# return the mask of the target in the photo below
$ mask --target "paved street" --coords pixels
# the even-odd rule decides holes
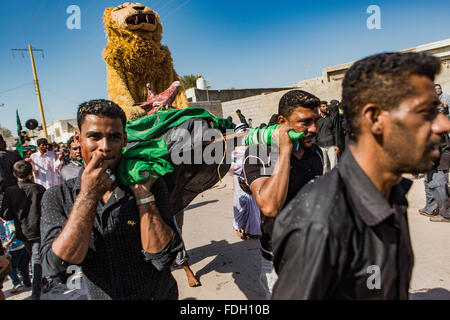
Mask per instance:
[[[201,282],[203,286],[192,288],[188,287],[185,272],[181,269],[174,270],[174,274],[179,286],[179,299],[217,299],[232,300],[261,299],[262,296],[258,281],[260,265],[259,240],[241,240],[233,233],[232,222],[233,217],[232,210],[232,180],[230,176],[226,176],[223,181],[196,198],[185,212],[185,223],[183,229],[183,237],[190,256],[191,267]],[[415,180],[412,188],[408,195],[410,207],[408,211],[412,241],[415,257],[415,264],[411,286],[411,299],[450,299],[450,247],[448,243],[450,232],[450,223],[432,223],[427,218],[418,214],[417,210],[423,207],[425,202],[423,179]],[[46,299],[86,299],[85,293],[67,289],[61,285],[42,297]],[[6,281],[5,288],[7,299],[21,300],[29,296],[29,291],[18,293],[14,295],[10,293],[11,283]]]

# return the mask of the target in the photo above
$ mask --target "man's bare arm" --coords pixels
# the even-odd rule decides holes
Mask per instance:
[[[282,127],[279,133],[279,147],[280,153],[271,176],[267,178],[266,177],[255,180],[251,185],[251,191],[262,213],[266,216],[273,218],[277,216],[283,206],[287,196],[289,182],[290,160],[292,149],[292,143],[288,137],[287,133],[290,128]]]
[[[81,264],[87,253],[91,239],[91,231],[95,220],[96,210],[99,199],[92,198],[80,193],[75,202],[68,220],[60,234],[55,240],[52,245],[53,252],[61,259],[69,263],[76,264]]]
[[[85,258],[88,250],[91,239],[91,232],[95,219],[97,205],[101,198],[108,190],[112,189],[113,182],[105,171],[108,168],[102,163],[103,157],[100,153],[95,153],[83,173],[81,179],[81,190],[75,201],[75,202],[66,224],[59,235],[54,241],[52,245],[53,252],[61,259],[69,263],[77,264],[81,264]]]
[[[149,253],[157,253],[164,249],[170,242],[174,234],[172,228],[165,223],[160,214],[154,202],[149,202],[149,203],[138,205],[140,217],[140,223],[141,239],[143,250]],[[150,190],[156,179],[152,179],[145,184],[137,184],[131,187],[137,201],[148,198],[153,196]]]

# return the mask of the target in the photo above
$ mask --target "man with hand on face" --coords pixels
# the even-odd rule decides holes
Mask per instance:
[[[146,184],[138,184],[128,187],[121,185],[115,177],[117,167],[128,138],[125,131],[126,119],[124,112],[119,106],[109,100],[93,100],[80,105],[77,115],[78,129],[73,140],[80,144],[84,165],[77,178],[66,181],[60,185],[49,189],[45,194],[42,203],[41,233],[42,237],[41,257],[44,274],[54,277],[65,278],[67,266],[74,265],[81,266],[90,299],[114,300],[121,299],[178,299],[178,288],[169,268],[178,252],[183,249],[183,243],[174,225],[167,187],[163,179],[150,179]]]
[[[74,136],[72,136],[67,143],[69,147],[70,162],[61,169],[61,177],[63,181],[65,181],[77,177],[82,165],[82,161],[81,150],[79,143],[74,141]]]
[[[273,225],[278,214],[304,185],[316,177],[322,175],[323,168],[322,153],[319,147],[313,144],[313,140],[317,132],[318,108],[321,100],[309,93],[301,90],[292,90],[283,95],[279,102],[278,117],[278,122],[281,126],[275,130],[271,141],[276,141],[269,148],[261,144],[248,147],[244,157],[243,168],[246,184],[249,188],[261,211],[261,229],[262,233],[261,240],[262,266],[260,280],[268,300],[271,296],[272,288],[277,278],[272,263],[273,258],[271,240]],[[288,135],[289,130],[306,133],[305,137],[293,144]]]
[[[349,132],[349,148],[344,154],[338,166],[327,175],[304,187],[278,216],[273,232],[274,262],[279,278],[274,288],[273,299],[407,299],[414,258],[410,241],[407,213],[407,194],[412,182],[402,178],[402,173],[420,173],[431,169],[439,155],[439,147],[443,136],[448,130],[449,120],[438,110],[439,100],[433,89],[433,79],[440,69],[440,62],[438,58],[421,53],[384,53],[365,58],[353,64],[346,73],[343,83],[342,103]]]

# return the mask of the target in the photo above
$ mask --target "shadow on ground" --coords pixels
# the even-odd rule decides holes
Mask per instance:
[[[412,300],[450,300],[450,293],[447,289],[441,288],[434,288],[432,289],[422,289],[425,291],[418,291],[411,293],[409,299]]]
[[[259,280],[259,276],[261,268],[260,263],[261,258],[260,249],[260,243],[258,239],[251,239],[230,244],[226,240],[214,241],[207,245],[189,250],[188,249],[189,258],[189,262],[191,266],[200,261],[208,257],[215,256],[215,258],[196,273],[197,278],[202,281],[201,277],[212,271],[220,273],[231,273],[236,284],[249,300],[263,299],[264,295]],[[216,290],[218,291],[230,281],[225,281],[217,285]]]
[[[205,201],[193,204],[186,207],[184,211],[186,211],[200,207],[211,203],[215,203],[219,201],[220,200],[207,200],[209,201]]]

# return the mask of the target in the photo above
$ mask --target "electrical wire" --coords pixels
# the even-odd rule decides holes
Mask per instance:
[[[25,84],[21,85],[20,86],[5,90],[0,92],[0,94],[6,93],[20,88],[30,85],[34,84],[34,81],[30,82],[29,82]]]
[[[167,14],[165,17],[166,18],[168,17],[183,7],[188,4],[191,0],[188,0],[186,1],[176,8]]]

